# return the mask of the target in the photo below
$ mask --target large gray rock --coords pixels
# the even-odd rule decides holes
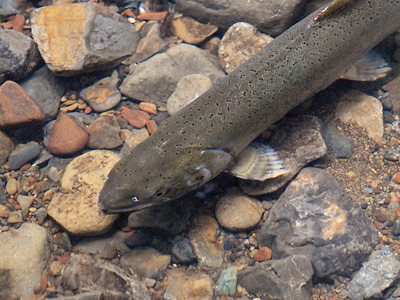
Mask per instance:
[[[14,297],[23,300],[27,299],[35,295],[34,290],[40,286],[40,279],[47,265],[51,252],[51,236],[46,229],[38,225],[31,223],[25,223],[17,230],[13,229],[7,232],[0,234],[0,290],[2,299],[14,299]]]
[[[19,13],[19,11],[14,3],[14,0],[3,0],[1,1],[0,2],[0,17],[4,17],[12,15]]]
[[[186,44],[180,44],[170,48],[166,52],[155,55],[146,61],[140,64],[131,75],[125,78],[120,87],[122,93],[134,99],[157,104],[155,105],[166,107],[167,98],[175,91],[178,82],[182,77],[193,74],[203,74],[208,76],[214,82],[218,79],[224,77],[225,75],[218,63],[217,59],[206,51],[194,46]]]
[[[32,34],[42,56],[50,70],[62,76],[72,76],[79,73],[87,73],[92,71],[110,68],[116,65],[126,57],[133,54],[139,41],[139,36],[133,25],[128,22],[125,18],[109,9],[93,3],[73,3],[73,4],[46,6],[32,11]]]
[[[279,159],[283,161],[283,165],[286,173],[275,178],[259,181],[240,180],[240,185],[243,191],[250,195],[259,195],[274,192],[289,182],[299,171],[299,170],[312,161],[322,157],[326,154],[327,148],[322,136],[322,121],[316,117],[306,115],[293,118],[289,118],[281,122],[276,132],[272,137],[269,144],[277,153]]]
[[[190,16],[203,23],[210,23],[214,25],[218,25],[220,29],[225,30],[235,23],[240,21],[247,22],[255,26],[261,31],[269,34],[273,36],[277,36],[293,24],[304,6],[309,1],[301,0],[272,0],[268,1],[252,0],[245,1],[239,0],[221,0],[217,1],[211,0],[175,0],[177,11],[182,12],[185,16]]]
[[[18,83],[31,99],[35,101],[38,106],[42,111],[45,115],[46,119],[49,120],[55,118],[58,112],[60,104],[60,100],[64,93],[65,89],[63,82],[56,76],[45,66],[36,71],[28,78]]]
[[[373,297],[383,298],[382,292],[392,284],[395,280],[399,278],[400,267],[400,263],[390,249],[391,248],[383,248],[376,257],[371,257],[363,266],[351,281],[349,285],[348,296],[353,300],[361,300]]]
[[[266,221],[260,229],[257,235],[259,246],[266,246],[272,249],[273,258],[281,258],[296,254],[306,255],[312,263],[316,277],[327,277],[336,273],[347,275],[361,266],[361,264],[368,256],[379,242],[379,237],[373,225],[365,215],[356,201],[352,199],[338,183],[333,176],[320,169],[312,168],[306,168],[301,171],[296,178],[289,185],[272,208]]]
[[[263,300],[309,300],[311,295],[313,268],[308,258],[301,255],[294,255],[283,259],[267,261],[247,268],[238,273],[238,283],[247,290],[246,291],[259,297]]]
[[[0,84],[4,82],[7,79],[11,79],[16,81],[25,77],[31,72],[33,71],[40,61],[40,55],[37,47],[34,41],[21,33],[11,30],[0,28]]]

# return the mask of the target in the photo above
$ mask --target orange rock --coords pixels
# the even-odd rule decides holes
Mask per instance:
[[[148,120],[147,123],[146,123],[149,134],[153,134],[156,130],[158,128],[156,122],[153,120]]]
[[[36,104],[23,90],[18,84],[12,81],[7,81],[0,86],[0,128],[5,127],[11,127],[17,125],[34,121],[40,122],[44,121],[45,117],[42,112]]]
[[[156,115],[157,115],[157,108],[155,104],[145,102],[141,102],[139,106],[140,109],[151,114]]]
[[[254,259],[259,262],[266,261],[266,260],[270,260],[272,257],[272,250],[267,247],[261,247],[254,256]]]
[[[47,277],[46,275],[42,275],[40,279],[40,289],[42,293],[44,293],[47,287]]]
[[[23,15],[19,14],[10,17],[8,22],[3,25],[3,28],[8,29],[12,29],[15,31],[19,32],[23,32],[23,27],[25,23],[25,18]]]
[[[132,110],[126,107],[122,107],[121,116],[130,124],[136,128],[143,128],[146,124],[149,119],[150,121],[150,116],[147,112],[136,110]]]
[[[166,11],[164,12],[159,12],[149,13],[141,14],[135,18],[138,20],[141,21],[146,20],[163,21],[165,18],[168,12]]]
[[[394,181],[398,184],[400,184],[400,172],[396,173],[394,177],[393,176]]]
[[[54,155],[67,155],[72,154],[84,148],[87,142],[89,137],[87,132],[83,124],[79,120],[72,116],[61,111],[53,127],[48,145],[47,146],[48,150]]]

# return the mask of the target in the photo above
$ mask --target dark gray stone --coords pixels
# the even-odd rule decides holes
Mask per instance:
[[[396,149],[392,147],[389,147],[385,149],[384,157],[386,160],[393,161],[398,161],[400,156],[400,154]]]
[[[238,283],[250,293],[259,297],[263,300],[309,300],[311,296],[311,291],[312,285],[311,280],[313,273],[312,265],[307,257],[300,255],[294,255],[278,260],[270,260],[245,269],[238,272]]]
[[[187,196],[174,201],[170,201],[159,205],[135,212],[130,214],[128,220],[128,227],[135,229],[142,228],[154,231],[162,235],[170,235],[174,236],[178,235],[187,229],[189,222],[194,212],[197,208],[195,202],[197,199]]]
[[[19,168],[36,157],[41,153],[42,147],[37,143],[33,141],[30,142],[26,144],[21,144],[16,147],[16,149],[12,151],[9,157],[8,162],[9,167],[13,170],[15,170]]]
[[[225,76],[225,74],[218,62],[216,57],[210,54],[207,50],[203,50],[195,46],[183,43],[170,48],[165,52],[155,55],[149,59],[139,64],[133,73],[125,78],[120,86],[120,90],[123,94],[135,99],[156,104],[158,106],[166,106],[166,102],[169,97],[175,90],[178,82],[182,77],[193,74],[203,74],[208,76],[213,82]]]
[[[296,254],[306,255],[313,265],[315,276],[320,278],[329,276],[337,273],[347,275],[359,267],[379,242],[379,237],[376,230],[370,220],[366,217],[356,201],[351,198],[337,182],[334,177],[323,170],[315,168],[304,168],[289,185],[272,208],[266,221],[262,226],[257,234],[259,246],[266,246],[272,249],[273,258],[281,258]]]
[[[187,16],[190,16],[203,23],[210,23],[218,26],[223,30],[225,30],[235,23],[240,21],[247,22],[255,26],[261,31],[271,35],[276,36],[284,31],[294,23],[302,8],[309,1],[301,0],[287,0],[283,2],[279,0],[262,1],[256,0],[240,1],[242,0],[221,0],[217,1],[211,0],[175,0],[176,6],[176,10]]]
[[[328,122],[324,124],[322,133],[326,144],[332,156],[339,158],[350,158],[354,151],[354,145],[352,141],[348,138],[340,133],[335,125]]]
[[[70,259],[61,276],[61,286],[66,290],[75,290],[78,294],[88,291],[101,291],[104,295],[101,299],[142,300],[150,300],[150,295],[145,286],[136,278],[128,275],[120,268],[115,265],[100,259],[94,259],[88,255],[78,254],[72,254]],[[95,297],[91,298],[78,298],[81,299],[98,299]]]
[[[274,192],[289,182],[299,171],[302,168],[309,163],[319,158],[323,157],[326,153],[327,149],[321,133],[322,127],[322,121],[316,117],[304,115],[299,117],[289,118],[280,123],[279,127],[276,132],[272,137],[269,144],[277,153],[278,157],[283,161],[283,165],[286,173],[278,177],[261,181],[240,180],[240,185],[243,191],[250,195],[259,195]]]
[[[376,257],[371,257],[354,277],[349,284],[348,296],[353,300],[358,300],[369,299],[372,297],[377,297],[380,299],[384,298],[381,292],[382,292],[392,284],[395,280],[399,278],[400,267],[400,263],[390,249],[387,247],[382,250],[379,253]]]
[[[392,230],[394,235],[400,235],[400,220],[396,220],[393,224],[393,228]]]
[[[0,17],[5,17],[16,14],[20,12],[14,5],[14,0],[4,0],[0,1]]]
[[[179,262],[183,264],[188,264],[194,262],[197,258],[194,248],[189,238],[176,237],[173,242],[171,249],[171,253],[175,259]]]
[[[7,199],[6,195],[5,186],[4,182],[0,179],[0,205],[8,204],[7,203]]]
[[[0,84],[4,82],[7,79],[16,81],[25,77],[34,70],[41,60],[39,52],[35,42],[30,38],[16,31],[0,28]]]
[[[29,96],[38,106],[45,115],[46,119],[49,120],[55,118],[58,112],[60,104],[60,98],[64,95],[65,89],[64,85],[61,79],[53,74],[45,65],[43,67],[34,72],[30,77],[20,82],[19,83],[22,88]]]

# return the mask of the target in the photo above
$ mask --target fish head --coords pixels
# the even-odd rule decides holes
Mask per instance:
[[[231,155],[223,150],[217,149],[203,149],[194,147],[184,148],[176,148],[168,152],[164,151],[158,151],[159,155],[155,155],[156,150],[146,151],[138,145],[130,154],[119,161],[111,171],[99,197],[99,207],[106,212],[115,213],[140,210],[152,206],[176,199],[199,187],[213,178],[224,170],[231,160]]]

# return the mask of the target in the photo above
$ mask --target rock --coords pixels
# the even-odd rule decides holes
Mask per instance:
[[[322,129],[322,134],[327,147],[329,149],[330,153],[333,157],[345,159],[351,157],[354,152],[354,145],[351,139],[348,138],[339,132],[336,126],[333,123],[325,122]]]
[[[72,290],[78,294],[91,294],[86,298],[81,299],[87,299],[134,300],[151,300],[150,295],[146,288],[137,278],[127,275],[122,269],[115,265],[101,259],[94,259],[88,255],[80,254],[72,254],[70,259],[61,276],[61,285],[64,290]],[[71,299],[80,299],[75,294]]]
[[[397,115],[400,114],[400,75],[393,80],[387,84],[382,87],[383,90],[389,92],[389,101],[391,102],[392,106],[392,113]],[[400,54],[400,49],[396,51]]]
[[[200,215],[195,218],[193,222],[193,226],[190,230],[188,234],[191,241],[195,249],[199,264],[201,266],[209,267],[214,268],[218,268],[222,265],[224,256],[224,252],[222,248],[216,241],[216,236],[218,228],[218,224],[216,220],[210,216],[204,215]]]
[[[48,150],[54,155],[68,155],[73,154],[84,148],[87,143],[89,136],[84,125],[76,118],[64,112],[60,112],[54,125],[52,129],[51,134],[49,141],[47,145]]]
[[[13,170],[19,169],[21,167],[25,164],[37,157],[41,152],[42,148],[38,143],[32,141],[26,144],[21,144],[16,147],[11,153],[8,159],[8,163],[9,167]]]
[[[167,41],[160,37],[159,32],[159,23],[150,24],[150,28],[145,37],[141,38],[136,49],[136,52],[130,57],[122,62],[126,65],[129,65],[142,62],[159,52],[162,52],[168,45]]]
[[[118,88],[120,81],[118,78],[111,77],[107,77],[102,79],[94,84],[84,89],[80,92],[80,96],[92,107],[94,111],[99,112],[103,112],[108,110],[116,106],[121,100],[121,94]]]
[[[30,208],[35,198],[32,196],[18,195],[17,198],[17,200],[21,207],[22,212],[22,216],[25,221],[29,212],[29,208]]]
[[[124,106],[123,108],[122,106],[121,116],[130,124],[134,127],[137,128],[143,128],[150,119],[150,115],[146,112],[139,110],[133,110],[128,108]]]
[[[382,292],[386,289],[399,277],[400,267],[400,263],[390,249],[387,247],[382,250],[375,257],[371,257],[363,266],[359,272],[354,276],[349,285],[349,289],[347,293],[350,299],[355,300],[360,300],[374,298],[384,298]]]
[[[120,136],[121,129],[115,117],[107,116],[101,116],[93,122],[87,129],[89,135],[89,139],[87,143],[87,147],[94,149],[113,149],[123,144],[123,142]]]
[[[42,224],[47,216],[47,209],[43,207],[40,208],[33,214],[35,217],[38,223],[38,224]]]
[[[377,99],[355,90],[344,95],[338,104],[336,110],[335,117],[344,123],[354,123],[365,129],[369,137],[376,142],[380,142],[383,137],[383,112],[382,103]]]
[[[124,156],[130,153],[133,148],[146,139],[149,135],[148,131],[144,128],[142,129],[134,129],[132,130],[122,129],[122,135],[126,137],[125,138],[123,146],[121,149],[120,154],[122,156]]]
[[[172,296],[176,299],[183,300],[213,300],[213,282],[211,278],[207,275],[203,273],[193,272],[188,270],[174,269],[167,270],[168,281],[168,285],[165,293]]]
[[[3,181],[0,178],[0,205],[6,204],[7,202],[6,192],[5,189]]]
[[[385,150],[384,157],[386,160],[393,161],[393,162],[398,161],[400,157],[400,153],[395,148],[391,147],[387,147]]]
[[[18,84],[12,81],[7,81],[0,86],[0,128],[11,127],[27,123],[40,122],[44,121],[45,117],[41,110],[36,104],[23,90]]]
[[[296,21],[295,17],[299,15],[301,10],[308,1],[294,0],[282,2],[278,0],[268,1],[249,0],[244,2],[240,0],[224,0],[216,2],[211,0],[195,0],[191,1],[181,0],[176,0],[176,10],[182,13],[186,16],[190,16],[203,23],[208,23],[216,25],[224,31],[230,27],[234,23],[241,21],[250,23],[255,26],[261,31],[273,36],[277,36],[288,28]]]
[[[82,237],[73,247],[82,253],[92,254],[97,254],[97,257],[102,258],[111,259],[116,256],[118,251],[126,252],[130,250],[124,242],[125,236],[126,238],[126,233],[121,231],[115,231],[100,236],[92,237]]]
[[[327,149],[321,133],[322,129],[322,121],[316,117],[304,115],[299,117],[289,118],[282,121],[274,134],[268,144],[277,152],[279,159],[283,161],[283,165],[286,173],[278,177],[261,181],[239,180],[240,186],[245,193],[251,195],[257,195],[269,193],[277,190],[283,186],[298,173],[300,169],[312,161],[322,157],[326,154]]]
[[[16,194],[18,191],[18,185],[19,185],[18,181],[14,178],[10,178],[7,182],[6,186],[6,190],[7,194],[12,195]]]
[[[0,2],[0,15],[1,17],[5,17],[19,13],[19,11],[15,5],[14,4],[14,0],[4,0]]]
[[[59,109],[60,104],[60,100],[64,93],[65,89],[63,82],[56,76],[45,66],[34,72],[30,77],[18,83],[25,92],[37,105],[45,115],[46,120],[50,120],[56,117]]]
[[[13,224],[17,223],[21,223],[23,222],[22,211],[20,210],[16,211],[11,212],[7,220],[8,223]]]
[[[184,198],[168,202],[142,210],[130,213],[128,220],[128,227],[135,229],[141,228],[161,233],[165,235],[175,236],[186,230],[191,217],[197,208],[195,201],[198,200],[194,198],[190,199]]]
[[[152,104],[153,103],[142,102],[139,104],[139,108],[144,111],[150,114],[156,115],[158,114],[156,105]]]
[[[202,24],[189,17],[184,16],[184,17],[177,18],[172,21],[173,34],[174,34],[185,42],[185,43],[198,45],[205,40],[205,39],[213,34],[218,30],[217,26],[209,24]]]
[[[116,65],[125,57],[133,54],[139,41],[139,36],[133,25],[120,15],[105,7],[92,3],[75,3],[58,6],[46,6],[34,10],[31,15],[32,25],[32,34],[42,56],[50,70],[64,76],[72,76],[76,74],[111,68]]]
[[[188,238],[176,237],[172,243],[171,248],[171,253],[176,260],[180,263],[185,264],[189,264],[195,261],[197,258],[194,248],[192,244]]]
[[[233,296],[236,294],[237,276],[237,268],[238,267],[234,266],[227,269],[223,270],[217,282],[216,289],[216,294],[219,295]]]
[[[3,299],[12,299],[16,298],[23,299],[27,299],[35,295],[34,290],[40,286],[40,279],[45,270],[51,254],[51,236],[48,230],[38,225],[31,223],[23,223],[19,229],[12,229],[6,232],[0,234],[0,269],[1,295]]]
[[[14,148],[14,144],[12,141],[4,132],[0,131],[0,165],[6,161],[8,159],[9,155],[13,149]]]
[[[261,262],[269,260],[272,258],[272,250],[267,247],[262,247],[255,253],[254,258],[256,261]]]
[[[169,114],[172,115],[204,93],[205,92],[212,87],[212,83],[211,79],[207,76],[202,74],[192,74],[181,78],[178,82],[175,90],[167,100],[167,109]]]
[[[121,257],[120,262],[123,268],[128,269],[128,268],[132,269],[135,274],[141,277],[151,278],[159,280],[164,278],[164,273],[172,258],[168,255],[164,255],[157,251],[156,249],[148,247],[144,247],[146,248],[134,249],[132,250]]]
[[[216,205],[215,213],[218,223],[223,227],[231,231],[245,231],[254,228],[259,223],[264,212],[263,206],[257,199],[249,197],[241,192],[233,191],[220,198]]]
[[[215,58],[205,50],[200,49],[195,46],[184,44],[180,44],[170,48],[165,52],[156,55],[138,65],[133,73],[125,78],[120,87],[120,89],[123,94],[135,99],[156,104],[155,105],[165,107],[167,98],[173,93],[180,78],[192,74],[204,74],[211,78],[213,82],[220,78],[224,77],[225,75]]]
[[[309,258],[313,266],[315,277],[328,277],[333,274],[349,274],[358,268],[379,242],[377,231],[359,206],[337,182],[333,176],[320,169],[314,168],[304,168],[289,185],[269,212],[268,218],[257,233],[258,245],[269,247],[272,251],[272,255],[274,259],[286,257],[292,255],[304,255]]]
[[[4,29],[0,29],[0,84],[4,82],[6,79],[15,80],[16,81],[25,77],[34,70],[40,61],[40,55],[37,47],[34,41],[30,38],[19,32],[12,30]]]
[[[288,300],[292,299],[301,300],[309,300],[311,295],[313,268],[308,258],[301,255],[293,255],[279,260],[272,260],[254,265],[243,270],[238,273],[238,283],[248,292],[264,299]]]
[[[48,208],[48,214],[57,222],[73,235],[96,235],[104,233],[108,230],[116,219],[117,215],[107,214],[103,213],[97,205],[99,194],[106,180],[108,174],[111,169],[119,160],[120,156],[110,151],[102,150],[97,150],[88,152],[73,159],[66,169],[61,181],[63,192],[55,193]]]
[[[274,39],[266,34],[261,34],[253,25],[243,22],[238,22],[231,26],[225,33],[220,44],[218,54],[220,64],[227,73],[230,73],[243,63],[245,61],[258,52],[266,45]]]

